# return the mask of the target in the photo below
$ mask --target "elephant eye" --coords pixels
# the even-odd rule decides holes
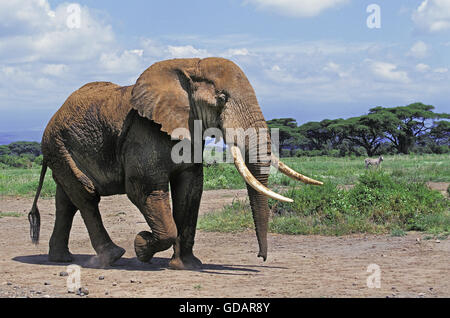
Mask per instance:
[[[223,93],[219,93],[217,96],[218,103],[223,106],[228,100],[228,98],[227,94],[222,92]]]

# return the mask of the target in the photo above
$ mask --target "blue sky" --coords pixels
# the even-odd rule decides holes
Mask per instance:
[[[293,117],[300,123],[327,118],[344,118],[365,113],[372,106],[398,106],[418,101],[434,105],[439,112],[450,112],[449,94],[450,78],[450,0],[371,0],[225,0],[221,1],[191,0],[154,1],[134,0],[127,1],[85,0],[76,2],[81,10],[78,27],[70,28],[68,24],[72,11],[68,10],[73,3],[56,0],[11,0],[0,3],[0,133],[28,130],[38,137],[52,115],[72,92],[87,82],[105,80],[124,85],[132,84],[142,72],[154,62],[170,58],[220,56],[233,60],[245,71],[255,89],[266,119],[278,117]],[[370,13],[365,11],[370,4],[376,4],[380,7],[381,28],[369,29],[366,21]]]

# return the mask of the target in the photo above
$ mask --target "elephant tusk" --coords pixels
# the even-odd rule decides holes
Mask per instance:
[[[235,145],[231,147],[231,151],[234,161],[236,167],[238,171],[243,178],[252,188],[268,197],[281,201],[286,202],[292,203],[293,200],[285,197],[272,191],[259,182],[252,174],[247,167],[242,156],[240,149]]]
[[[287,176],[295,180],[297,180],[303,182],[307,184],[316,185],[323,185],[323,182],[318,181],[305,176],[297,172],[282,162],[274,155],[272,155],[271,162],[274,167]]]

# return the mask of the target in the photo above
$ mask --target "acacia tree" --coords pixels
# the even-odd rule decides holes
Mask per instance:
[[[445,113],[437,113],[433,112],[435,107],[431,105],[427,105],[420,103],[414,103],[407,106],[392,107],[392,108],[377,107],[370,109],[369,115],[377,115],[381,118],[384,118],[384,137],[391,141],[393,146],[401,153],[408,154],[411,148],[416,142],[418,137],[422,135],[430,132],[434,125],[434,122],[438,119],[449,118],[450,115]]]
[[[445,120],[441,120],[443,121],[439,121],[435,122],[433,126],[431,127],[429,135],[434,142],[438,145],[450,145],[450,122]]]
[[[298,128],[296,120],[292,118],[282,118],[278,119],[274,119],[267,121],[269,129],[279,129],[279,143],[281,148],[288,148],[292,149],[297,147],[301,143],[300,141],[301,137],[298,131]]]
[[[442,120],[434,123],[429,133],[424,134],[417,138],[417,145],[419,146],[419,150],[435,153],[447,153],[450,149],[449,150],[450,142],[450,121]]]
[[[369,156],[375,155],[380,146],[383,144],[384,137],[383,132],[383,128],[386,124],[387,117],[383,116],[379,116],[375,114],[359,116],[337,121],[330,126],[330,129],[340,136],[341,139],[350,141],[354,145],[363,147]]]
[[[446,119],[450,119],[450,114],[433,112],[435,106],[415,103],[407,106],[394,107],[390,108],[378,107],[372,108],[368,114],[359,117],[331,120],[326,119],[319,122],[309,122],[298,127],[295,119],[289,118],[274,119],[267,122],[270,128],[278,128],[280,133],[280,146],[291,149],[300,148],[304,150],[321,150],[342,147],[356,151],[355,146],[364,148],[369,156],[373,156],[379,152],[388,149],[384,146],[395,149],[399,152],[407,154],[414,145],[421,145],[435,151],[445,151],[446,146],[450,144],[450,122]]]
[[[319,122],[310,122],[306,123],[298,128],[299,133],[304,136],[305,140],[304,147],[310,150],[319,150],[327,148],[333,148],[341,142],[340,135],[336,133],[336,131],[331,128],[333,125],[342,120],[343,119],[332,120],[326,119]]]

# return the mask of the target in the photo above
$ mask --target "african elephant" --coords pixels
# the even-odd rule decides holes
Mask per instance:
[[[252,87],[247,78],[239,67],[231,61],[221,58],[177,59],[159,62],[148,68],[133,86],[123,87],[107,82],[98,82],[87,84],[72,94],[52,118],[45,130],[42,141],[42,150],[44,158],[39,185],[29,217],[31,241],[37,244],[39,240],[40,217],[37,202],[47,167],[51,168],[56,185],[56,220],[49,244],[49,261],[70,262],[73,258],[67,247],[74,214],[79,210],[87,228],[91,242],[102,265],[106,266],[115,263],[126,251],[112,242],[102,222],[98,206],[101,196],[125,194],[143,215],[152,231],[139,233],[135,240],[135,252],[140,261],[147,262],[158,252],[173,247],[174,253],[169,265],[173,269],[200,268],[202,262],[193,255],[194,238],[199,207],[203,189],[203,165],[199,163],[175,163],[171,158],[171,150],[179,140],[170,135],[179,127],[192,131],[194,120],[202,120],[203,129],[214,127],[224,130],[231,128],[254,128],[258,133],[263,130],[267,134],[267,126]],[[269,168],[271,163],[284,173],[298,180],[312,184],[322,184],[292,170],[271,154],[270,135],[263,153],[273,160],[266,161],[258,160],[247,164],[249,151],[228,140],[237,169],[246,181],[260,251],[258,256],[267,259],[267,236],[269,212],[267,196],[282,200],[290,200],[267,189]],[[171,209],[169,191],[169,183],[172,203]]]

